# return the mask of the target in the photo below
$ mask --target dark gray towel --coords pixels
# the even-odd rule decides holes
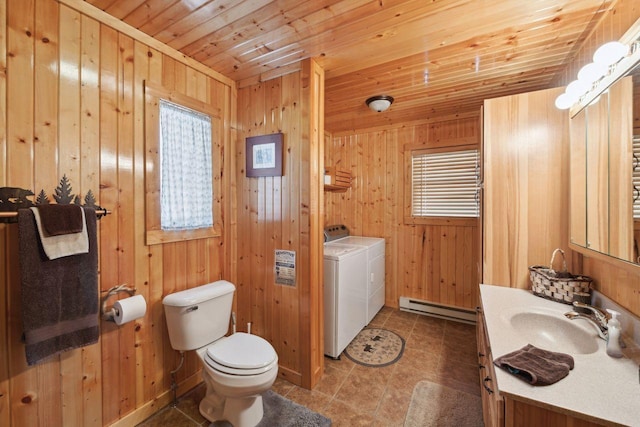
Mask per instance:
[[[82,232],[83,228],[81,208],[79,205],[70,205],[47,204],[43,205],[38,205],[42,227],[48,236],[54,236]]]
[[[528,343],[527,346],[498,358],[494,362],[495,365],[520,378],[534,385],[549,385],[558,381],[567,376],[574,366],[574,361],[571,355],[562,353],[554,352],[538,348]]]
[[[26,354],[28,364],[33,365],[52,355],[97,342],[99,335],[97,261],[96,213],[94,209],[85,207],[85,213],[89,243],[89,253],[49,260],[44,253],[37,230],[33,212],[28,209],[21,209],[18,214],[22,312],[23,328],[25,334]]]

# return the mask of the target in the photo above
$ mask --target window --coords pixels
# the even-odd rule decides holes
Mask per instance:
[[[147,245],[219,236],[221,232],[221,198],[222,132],[219,112],[206,103],[166,89],[145,83],[145,125],[146,237]]]
[[[211,131],[211,117],[165,100],[160,100],[160,126],[161,226],[161,230],[180,230],[212,227],[213,223],[212,200],[213,195],[212,180]]]
[[[407,204],[408,222],[420,223],[427,219],[442,219],[459,218],[463,224],[465,219],[476,219],[479,215],[478,191],[479,171],[479,155],[476,147],[462,146],[445,149],[417,149],[405,151],[408,172],[406,193],[409,203]]]

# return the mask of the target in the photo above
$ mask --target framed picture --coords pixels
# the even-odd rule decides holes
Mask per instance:
[[[251,137],[246,138],[246,177],[252,177],[282,176],[282,157],[283,133],[274,134]]]

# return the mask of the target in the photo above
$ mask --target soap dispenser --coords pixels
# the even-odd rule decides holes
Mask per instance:
[[[611,314],[611,318],[608,322],[608,337],[606,351],[609,356],[619,358],[623,356],[621,349],[620,343],[621,331],[621,326],[619,320],[616,318],[621,314],[616,311],[611,309],[607,309],[607,312]]]

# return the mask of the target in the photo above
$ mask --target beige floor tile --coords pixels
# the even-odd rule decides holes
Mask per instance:
[[[347,378],[358,377],[362,380],[363,383],[374,384],[385,387],[389,380],[397,364],[394,364],[382,367],[367,367],[362,365],[356,364]]]
[[[319,383],[315,386],[314,390],[328,395],[333,397],[337,392],[347,377],[350,371],[345,371],[334,366],[325,366],[325,370],[323,374]]]
[[[336,400],[344,403],[355,408],[359,408],[362,411],[369,414],[374,414],[385,389],[385,385],[375,382],[370,382],[367,377],[356,375],[352,372],[347,378],[334,398]]]
[[[438,367],[438,382],[445,385],[470,393],[480,395],[480,390],[478,364],[474,364],[462,363],[457,360],[442,358]]]
[[[187,417],[177,409],[171,407],[167,407],[146,421],[138,425],[138,427],[194,427],[200,425]]]
[[[316,412],[321,412],[331,400],[331,396],[314,390],[311,391],[294,385],[294,388],[290,390],[286,397],[291,400]]]
[[[325,367],[332,367],[340,370],[348,374],[353,368],[356,363],[343,354],[342,353],[338,359],[334,359],[330,357],[325,356],[324,359]]]
[[[391,389],[387,389],[382,398],[375,416],[377,422],[384,422],[390,425],[402,425],[404,422],[411,398],[412,394],[404,391],[400,391]]]
[[[387,317],[397,310],[389,307],[387,306],[383,306],[377,314],[377,315],[381,316],[385,316]]]
[[[469,363],[477,358],[477,348],[475,339],[462,340],[458,337],[453,337],[450,335],[445,335],[443,341],[442,354],[442,358],[451,359],[465,363]]]
[[[425,380],[434,381],[437,377],[437,372],[425,372],[411,367],[407,368],[398,366],[394,371],[387,385],[387,391],[392,391],[399,392],[411,395],[416,384],[421,381]]]
[[[200,413],[199,409],[199,405],[206,392],[206,388],[203,383],[195,388],[179,399],[177,406],[179,410],[198,423],[201,424],[207,421]]]
[[[444,335],[446,321],[442,319],[436,318],[429,316],[419,316],[416,320],[412,334],[415,334],[423,336],[427,336],[440,337]]]
[[[400,422],[394,422],[377,418],[374,421],[374,427],[404,427],[404,421]]]
[[[277,377],[272,387],[272,390],[282,396],[286,396],[289,391],[294,388],[294,384],[291,383],[279,377]]]
[[[394,310],[389,314],[389,319],[400,319],[408,321],[415,322],[420,315],[414,313],[398,310]]]
[[[334,399],[330,403],[326,409],[321,413],[332,420],[332,427],[370,427],[374,425],[374,417],[369,413],[363,411],[359,408],[351,406],[338,400]]]
[[[414,329],[414,331],[405,341],[405,349],[419,350],[421,351],[432,352],[438,354],[442,353],[444,344],[442,335],[438,337],[416,334]]]
[[[410,320],[399,318],[390,318],[384,323],[383,328],[392,331],[396,333],[400,336],[405,339],[410,336],[412,330],[416,320]]]
[[[476,334],[476,329],[475,325],[467,324],[459,322],[450,321],[446,321],[445,328],[445,332],[448,336],[449,334],[458,336],[463,339],[471,339],[475,340]]]

